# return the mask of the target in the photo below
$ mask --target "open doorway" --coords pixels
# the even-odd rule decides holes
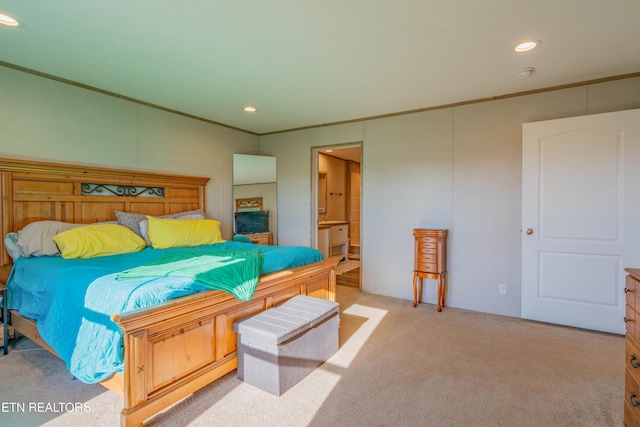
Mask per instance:
[[[362,147],[360,143],[342,145],[317,147],[312,150],[312,225],[312,244],[322,252],[325,257],[340,256],[341,260],[338,266],[337,284],[361,289],[361,265],[362,261],[361,240],[361,195]]]

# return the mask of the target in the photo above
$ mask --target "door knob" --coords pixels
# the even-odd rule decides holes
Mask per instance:
[[[526,233],[527,235],[531,235],[533,234],[533,230],[532,228],[528,228],[527,230],[526,228]]]

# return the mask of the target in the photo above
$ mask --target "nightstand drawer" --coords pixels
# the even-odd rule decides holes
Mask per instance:
[[[631,420],[625,417],[625,425],[628,427],[636,425],[640,425],[637,420],[640,418],[640,387],[638,383],[627,370],[625,373],[625,410],[632,418]]]
[[[637,408],[633,407],[627,398],[629,396],[625,396],[624,411],[624,427],[640,427],[640,423],[636,417],[638,414],[634,413],[637,412]]]
[[[421,238],[417,238],[418,244],[421,246],[425,247],[436,248],[437,246],[437,238],[427,237],[419,237]]]
[[[625,364],[627,371],[633,376],[636,381],[640,381],[640,351],[637,344],[633,339],[627,338],[625,341]]]
[[[438,264],[437,263],[438,255],[436,254],[429,254],[419,253],[418,256],[417,260],[419,264],[428,263]]]
[[[437,264],[435,263],[419,262],[416,267],[416,271],[425,272],[430,272],[434,273],[438,272]]]
[[[419,246],[418,252],[421,253],[426,253],[431,254],[436,253],[438,252],[437,245],[430,244],[428,247],[423,245]]]

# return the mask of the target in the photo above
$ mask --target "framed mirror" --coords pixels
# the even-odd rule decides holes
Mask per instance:
[[[248,154],[233,154],[233,185],[234,211],[232,217],[234,221],[233,228],[234,234],[242,234],[250,238],[254,243],[267,244],[277,244],[277,233],[276,158],[272,156]],[[257,226],[247,228],[247,224],[253,224]],[[251,220],[251,216],[256,216],[256,221]],[[254,200],[259,200],[259,203],[250,203]],[[259,228],[256,224],[260,224]]]

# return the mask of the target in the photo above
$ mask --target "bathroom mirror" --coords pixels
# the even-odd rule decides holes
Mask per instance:
[[[232,205],[234,209],[232,217],[234,221],[233,228],[235,235],[236,231],[235,217],[240,205],[240,210],[247,212],[253,210],[257,211],[268,212],[268,232],[271,236],[267,240],[264,234],[252,236],[248,235],[255,243],[263,243],[268,241],[277,244],[277,232],[276,165],[276,158],[268,155],[242,154],[233,154],[233,193],[234,201]],[[242,203],[235,203],[241,199],[261,199],[261,207],[248,206]]]
[[[317,191],[318,193],[318,215],[320,219],[326,213],[327,193],[326,172],[319,172],[318,175]]]

